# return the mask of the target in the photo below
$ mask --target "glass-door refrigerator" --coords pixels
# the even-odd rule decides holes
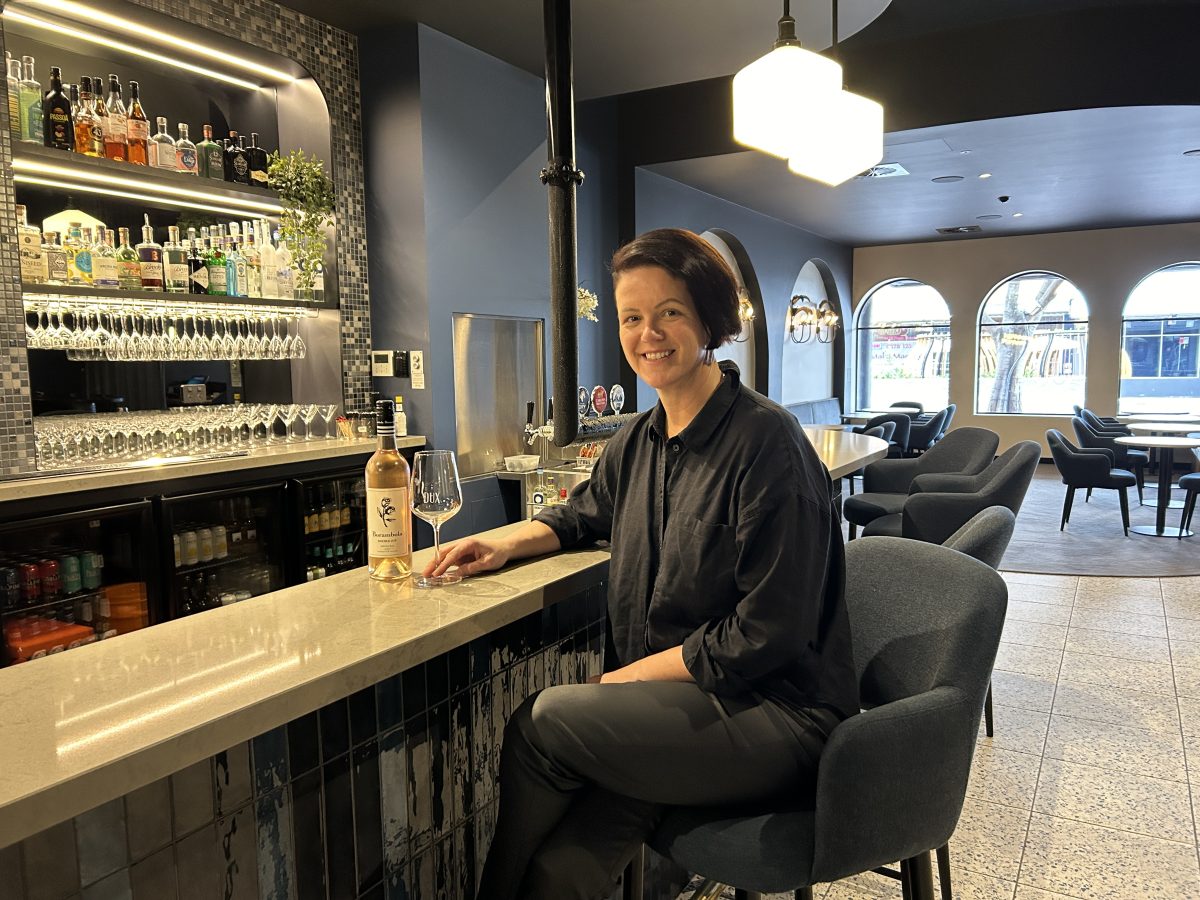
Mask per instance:
[[[0,523],[0,666],[24,662],[145,627],[163,618],[157,558],[148,549],[156,546],[151,502],[142,501],[41,518]]]
[[[162,499],[163,551],[168,616],[174,619],[277,590],[284,586],[288,535],[285,525],[285,491],[283,483],[269,485],[169,497]]]
[[[290,539],[302,552],[293,555],[288,577],[289,584],[299,584],[365,565],[365,485],[362,469],[354,469],[330,475],[289,481],[290,506],[289,523]]]

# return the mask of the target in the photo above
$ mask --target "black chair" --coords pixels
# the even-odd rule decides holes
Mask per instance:
[[[895,428],[895,423],[891,421],[885,421],[875,427],[856,427],[852,429],[853,432],[873,437],[877,437],[889,443]],[[854,479],[863,475],[865,466],[847,475],[849,486],[849,494],[854,495]]]
[[[941,432],[934,441],[941,440],[949,430],[957,409],[956,404],[951,403],[945,408],[946,416],[943,422]]]
[[[961,814],[985,694],[1001,635],[1008,589],[998,574],[981,562],[939,546],[882,538],[857,541],[846,548],[846,597],[861,697],[865,711],[836,726],[820,758],[815,797],[780,796],[776,801],[735,808],[679,807],[669,810],[648,844],[675,863],[714,882],[736,886],[739,898],[772,892],[793,892],[798,900],[812,897],[811,886],[874,870],[900,859],[905,898],[932,900],[934,893],[929,851],[946,847]],[[921,578],[897,578],[900,573],[921,573]]]
[[[924,406],[922,403],[914,401],[899,401],[890,404],[890,408],[895,408],[899,407],[904,408],[911,408],[915,410],[915,412],[911,414],[913,417],[918,416],[924,413]]]
[[[915,456],[930,449],[942,434],[948,411],[944,409],[921,421],[914,421],[910,429],[908,448],[908,455]]]
[[[1137,478],[1132,472],[1115,467],[1115,455],[1106,448],[1081,448],[1074,446],[1059,430],[1051,429],[1045,433],[1056,466],[1067,489],[1060,525],[1061,532],[1069,521],[1075,493],[1079,488],[1100,488],[1117,490],[1119,496],[1124,534],[1128,537],[1129,525],[1128,488],[1137,484]]]
[[[1102,434],[1111,434],[1117,436],[1127,436],[1132,433],[1128,427],[1114,419],[1102,419],[1086,408],[1080,408],[1079,417],[1095,431]]]
[[[1117,428],[1125,428],[1124,424],[1120,422],[1118,418],[1097,416],[1094,412],[1088,410],[1088,415],[1107,426]],[[1074,415],[1082,417],[1085,408],[1078,405],[1073,405]]]
[[[1192,519],[1200,489],[1200,472],[1192,472],[1181,477],[1178,482],[1179,487],[1185,490],[1185,500],[1180,522],[1180,534],[1176,536],[1182,540],[1184,530],[1190,529]],[[1200,460],[1200,452],[1193,450],[1193,454]]]
[[[890,422],[893,426],[893,430],[889,438],[889,457],[902,457],[906,455],[912,423],[912,418],[905,414],[895,413],[885,413],[873,417],[861,426],[857,426],[853,430],[860,433],[865,429],[879,426]]]
[[[1137,488],[1140,505],[1144,499],[1144,474],[1150,458],[1148,452],[1136,449],[1117,443],[1113,434],[1097,432],[1084,418],[1076,416],[1072,418],[1072,426],[1080,447],[1086,449],[1104,448],[1112,451],[1116,467],[1133,471],[1137,479]],[[1089,488],[1084,501],[1090,498],[1092,489]]]
[[[978,513],[991,506],[1003,506],[1018,515],[1041,455],[1041,448],[1036,442],[1022,441],[1012,446],[983,471],[975,475],[943,474],[923,474],[914,478],[909,496],[905,500],[900,512],[875,519],[863,531],[864,536],[887,535],[941,544]]]

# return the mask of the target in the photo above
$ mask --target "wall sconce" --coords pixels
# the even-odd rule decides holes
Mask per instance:
[[[733,340],[736,342],[746,342],[749,338],[749,334],[747,328],[755,319],[755,311],[747,291],[744,286],[739,289],[738,296],[738,315],[739,319],[743,324],[742,331]]]
[[[805,295],[794,295],[789,304],[786,325],[787,336],[795,343],[800,344],[815,339],[817,342],[827,344],[832,342],[840,318],[829,300],[823,300],[818,304]]]

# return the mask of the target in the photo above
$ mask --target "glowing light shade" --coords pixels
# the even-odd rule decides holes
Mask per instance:
[[[842,67],[832,60],[802,48],[796,43],[786,43],[784,18],[780,22],[781,37],[772,51],[739,71],[733,79],[733,136],[738,143],[787,159],[797,142],[812,130],[812,112],[829,96],[839,91],[842,85]]]
[[[884,148],[883,109],[879,103],[848,91],[840,90],[821,99],[817,108],[804,124],[805,132],[792,146],[788,155],[788,166],[791,171],[834,187],[882,161]]]

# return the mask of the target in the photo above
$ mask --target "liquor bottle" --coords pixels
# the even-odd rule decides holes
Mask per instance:
[[[351,509],[348,491],[340,491],[341,497],[338,505],[339,521],[340,527],[345,528],[349,527],[351,523]]]
[[[180,590],[180,606],[179,610],[181,616],[189,616],[199,611],[196,605],[194,597],[192,579],[192,575],[185,575]]]
[[[179,239],[179,226],[168,226],[168,241],[163,245],[162,250],[164,265],[164,287],[167,292],[176,293],[185,293],[189,292],[190,274],[186,251]]]
[[[243,537],[241,525],[237,518],[234,502],[231,498],[230,500],[222,501],[222,517],[230,554],[235,557],[240,557],[243,552]]]
[[[395,433],[397,437],[407,436],[407,418],[403,406],[403,400],[402,395],[395,395]]]
[[[267,152],[258,146],[258,133],[251,133],[251,146],[245,150],[248,161],[251,184],[264,188],[268,187],[268,177],[267,170],[269,163]]]
[[[320,487],[320,506],[318,512],[318,531],[324,532],[329,530],[335,526],[331,516],[331,504],[324,486]]]
[[[225,180],[239,184],[247,185],[251,184],[249,159],[243,144],[244,139],[240,138],[236,131],[230,131],[230,143],[225,152]]]
[[[110,229],[102,229],[103,234],[96,242],[93,248],[93,286],[100,288],[115,289],[119,287],[118,265],[113,240],[114,232]]]
[[[26,208],[23,204],[15,204],[17,223],[21,281],[31,283],[44,283],[47,279],[46,264],[42,249],[42,239],[40,231],[35,227],[28,224]]]
[[[91,240],[84,242],[81,223],[73,222],[69,224],[68,235],[63,244],[67,259],[68,284],[79,286],[90,286],[92,282],[92,267]]]
[[[30,56],[23,56],[21,62],[24,76],[18,84],[21,125],[20,141],[43,144],[43,120],[41,84],[36,80],[34,72],[34,58]]]
[[[242,519],[243,525],[243,542],[246,554],[250,555],[256,553],[258,549],[258,538],[256,522],[250,499],[242,497],[243,511]]]
[[[13,139],[19,140],[21,136],[20,86],[21,76],[20,61],[12,59],[10,52],[6,50],[6,74],[8,98],[9,124]]]
[[[176,147],[174,139],[166,131],[167,121],[166,117],[158,116],[157,121],[158,132],[150,138],[150,163],[151,167],[176,171],[177,167]]]
[[[189,126],[185,123],[178,123],[178,129],[179,137],[175,144],[176,160],[176,170],[186,174],[198,175],[198,162],[197,147],[189,138]]]
[[[140,101],[140,91],[138,81],[130,80],[129,85],[130,97],[126,114],[127,136],[127,158],[129,162],[139,165],[149,165],[149,122]]]
[[[279,295],[277,254],[271,240],[270,228],[266,220],[260,220],[259,229],[259,249],[262,284],[261,297],[269,299],[278,299]]]
[[[412,571],[411,536],[409,506],[410,476],[408,464],[397,451],[394,434],[394,408],[391,401],[381,400],[376,402],[377,449],[365,467],[368,569],[370,577],[385,581],[398,581],[410,576]]]
[[[204,598],[204,609],[211,609],[219,608],[221,604],[219,597],[220,593],[218,582],[218,577],[216,572],[210,572],[205,579]]]
[[[227,279],[226,260],[221,244],[221,226],[217,225],[210,228],[210,238],[205,257],[209,277],[208,294],[217,295],[223,296],[227,294]]]
[[[93,105],[91,78],[84,75],[81,79],[78,95],[78,104],[75,97],[74,84],[72,87],[75,151],[81,154],[92,156],[96,155],[94,147],[94,129],[97,121]]]
[[[105,155],[109,160],[128,161],[128,120],[126,108],[122,100],[120,84],[115,74],[109,74],[109,92],[106,105],[108,121],[104,136],[105,146]]]
[[[49,89],[42,99],[44,146],[73,152],[75,147],[71,101],[64,91],[59,67],[51,67]]]
[[[224,180],[224,152],[221,146],[212,139],[212,127],[210,123],[202,126],[203,139],[197,146],[197,162],[198,174],[203,177],[219,180]]]
[[[275,254],[278,274],[278,298],[286,300],[294,300],[295,294],[295,272],[293,266],[293,256],[285,241],[281,240]]]
[[[59,236],[57,232],[44,232],[42,249],[47,271],[46,283],[51,284],[67,284],[68,278],[67,258],[65,251],[59,242]]]
[[[144,216],[144,224],[142,228],[143,241],[137,245],[136,250],[140,265],[140,278],[142,290],[164,291],[164,278],[163,253],[161,245],[154,241],[153,231],[147,212]]]
[[[116,250],[116,255],[119,286],[121,290],[142,290],[140,259],[138,253],[130,244],[130,235],[128,227],[120,227],[118,231],[120,243]]]
[[[228,296],[247,297],[248,278],[245,258],[241,255],[238,223],[234,222],[229,224],[230,236],[226,245],[226,262],[227,292]]]
[[[240,251],[246,263],[246,296],[258,298],[262,296],[261,257],[252,230],[252,223],[244,220],[242,224],[242,244]]]
[[[103,95],[103,84],[100,78],[97,76],[91,79],[93,124],[92,131],[91,151],[89,155],[102,158],[106,156],[105,143],[105,136],[109,123],[106,104]]]
[[[189,292],[193,294],[207,294],[209,283],[207,265],[202,250],[201,241],[197,238],[195,227],[188,227],[188,249],[187,262],[189,273]]]

